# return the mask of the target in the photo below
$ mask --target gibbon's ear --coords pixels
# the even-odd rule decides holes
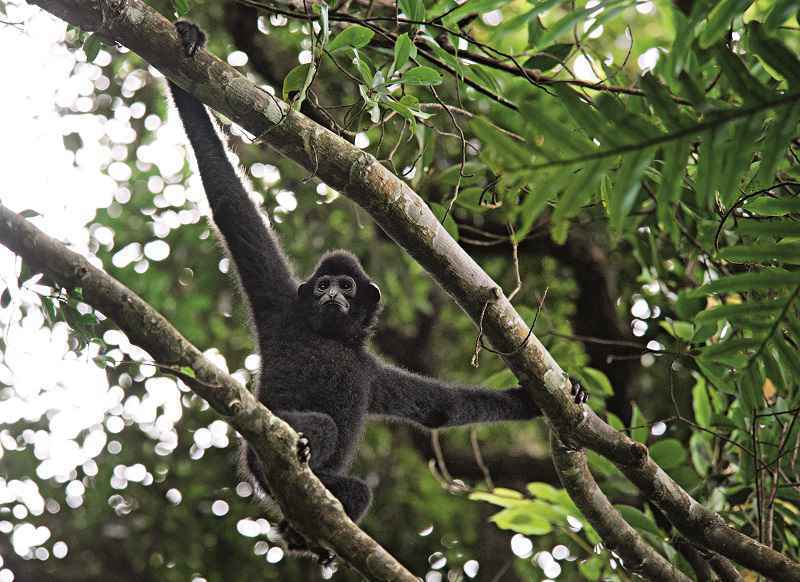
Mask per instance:
[[[377,305],[381,300],[381,292],[379,286],[371,281],[365,290],[365,294],[369,301]]]

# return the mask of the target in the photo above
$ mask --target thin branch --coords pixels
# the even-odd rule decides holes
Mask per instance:
[[[370,580],[415,582],[417,578],[411,574],[380,546],[356,526],[345,514],[339,501],[330,494],[306,465],[299,463],[296,452],[297,434],[290,426],[272,413],[232,377],[217,368],[161,315],[129,289],[79,255],[71,251],[4,206],[0,205],[0,243],[21,257],[30,266],[66,288],[81,288],[84,301],[114,321],[132,342],[152,354],[158,354],[159,363],[170,368],[169,373],[188,365],[198,378],[188,383],[192,390],[204,399],[249,442],[264,464],[270,467],[267,478],[271,492],[278,501],[284,514],[303,534],[332,548],[343,560]]]
[[[476,323],[484,309],[483,331],[494,346],[502,350],[514,350],[531,331],[488,274],[453,240],[418,194],[370,155],[315,123],[255,86],[235,69],[201,49],[193,59],[181,59],[180,42],[171,23],[141,0],[86,2],[82,0],[32,0],[36,4],[86,30],[94,30],[128,47],[186,90],[254,135],[263,135],[263,141],[308,170],[319,160],[318,177],[363,207],[387,233],[426,269]],[[517,376],[562,442],[588,447],[611,460],[667,517],[686,538],[734,560],[764,576],[788,582],[800,582],[800,565],[788,557],[760,543],[726,524],[722,517],[702,506],[649,457],[646,447],[613,429],[588,408],[572,401],[563,371],[535,334],[530,336],[523,348],[504,357],[504,361]],[[800,99],[800,93],[784,99]]]
[[[562,484],[583,515],[602,538],[605,546],[616,553],[622,558],[625,568],[647,580],[690,582],[690,579],[648,544],[632,526],[628,524],[619,512],[611,503],[593,479],[587,463],[585,452],[568,448],[551,432],[551,446],[554,463]]]

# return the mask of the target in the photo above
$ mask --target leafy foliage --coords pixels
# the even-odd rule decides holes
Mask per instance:
[[[250,72],[380,159],[423,197],[446,228],[508,292],[521,283],[513,302],[554,356],[593,393],[590,403],[613,427],[648,445],[653,459],[705,506],[724,515],[735,527],[795,558],[800,556],[797,532],[800,430],[800,157],[800,44],[797,2],[697,2],[685,13],[674,3],[643,3],[632,0],[503,2],[496,0],[400,0],[397,11],[353,3],[345,14],[315,3],[313,12],[259,16],[237,3],[198,4],[180,0],[157,7],[201,21],[209,32],[212,51],[222,56],[247,33],[231,14],[253,23]],[[158,372],[136,348],[107,341],[110,324],[87,306],[77,290],[60,290],[24,272],[1,291],[0,312],[9,331],[36,325],[65,336],[72,357],[101,372],[126,395],[79,435],[97,434],[121,444],[121,454],[102,447],[88,463],[43,478],[34,436],[54,431],[51,413],[16,417],[0,430],[9,476],[37,484],[43,499],[63,499],[69,483],[79,482],[88,491],[78,508],[8,520],[15,528],[34,520],[75,541],[70,556],[96,556],[95,579],[114,573],[115,545],[124,545],[130,579],[244,578],[309,579],[317,574],[295,560],[275,560],[274,536],[259,528],[253,541],[236,529],[238,521],[258,517],[231,478],[232,443],[198,448],[193,436],[213,422],[207,407],[172,381],[182,418],[174,430],[181,442],[165,456],[154,435],[159,421],[140,418],[132,411],[149,397]],[[138,58],[73,28],[67,39],[80,58],[73,76],[91,71],[110,83],[92,92],[93,116],[118,122],[139,101],[154,118],[127,116],[137,145],[101,166],[108,175],[113,162],[128,166],[115,198],[87,227],[91,251],[113,275],[146,298],[194,342],[233,363],[246,359],[252,347],[232,290],[197,208],[204,203],[188,165],[170,171],[148,152],[167,113],[158,84]],[[510,561],[521,578],[622,579],[619,563],[564,491],[538,477],[482,472],[464,484],[440,468],[432,473],[419,459],[420,439],[379,428],[367,435],[360,467],[377,488],[376,509],[364,526],[416,572],[469,573],[473,557],[488,580]],[[471,370],[477,332],[408,258],[335,192],[294,166],[236,142],[238,154],[289,252],[306,272],[325,247],[352,247],[381,285],[388,305],[376,344],[408,367],[501,388],[516,382],[499,359],[480,353],[478,372]],[[609,460],[589,452],[590,469],[622,515],[652,546],[690,575],[692,571],[668,540],[675,533]],[[543,454],[540,426],[481,428],[478,451],[493,459],[521,450]],[[16,403],[14,334],[1,334],[0,403]],[[445,454],[478,461],[465,432],[443,436]],[[153,483],[113,481],[138,462],[146,466]],[[169,256],[153,260],[144,249],[156,239],[169,242]],[[82,157],[96,145],[64,141]],[[221,499],[231,508],[223,519],[211,509]],[[241,365],[236,372],[246,382],[255,368]],[[611,314],[599,332],[586,324]],[[76,118],[86,113],[76,104],[63,112]],[[182,503],[169,502],[171,489],[182,491]],[[104,134],[102,147],[120,146]],[[40,567],[56,575],[51,559]],[[610,343],[618,352],[598,352]]]

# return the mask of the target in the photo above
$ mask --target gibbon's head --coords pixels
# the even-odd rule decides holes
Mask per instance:
[[[297,289],[303,311],[312,329],[323,336],[337,338],[347,342],[362,342],[372,333],[380,308],[381,293],[379,288],[368,276],[357,258],[348,251],[338,250],[326,253],[320,260],[312,276]]]

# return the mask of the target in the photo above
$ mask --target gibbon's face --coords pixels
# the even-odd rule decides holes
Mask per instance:
[[[302,311],[304,316],[313,330],[322,336],[357,343],[364,340],[372,332],[380,307],[381,292],[377,285],[371,281],[355,257],[344,251],[335,251],[324,256],[312,276],[297,289]]]
[[[319,309],[322,314],[349,314],[351,309],[351,302],[356,298],[358,290],[357,284],[354,278],[348,275],[324,275],[316,279],[313,290],[313,295]]]

